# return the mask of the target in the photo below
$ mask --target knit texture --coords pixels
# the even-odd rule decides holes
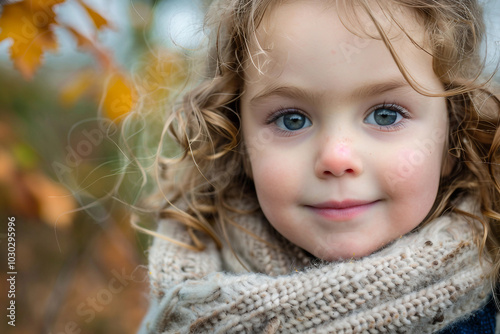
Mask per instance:
[[[237,219],[240,226],[277,247],[272,247],[236,227],[228,228],[228,234],[235,251],[250,272],[246,272],[227,246],[219,252],[211,241],[206,238],[207,250],[196,253],[160,239],[155,240],[150,251],[151,306],[139,333],[433,333],[482,307],[487,303],[491,287],[485,278],[489,268],[488,262],[479,260],[477,247],[473,241],[473,224],[461,216],[452,214],[441,217],[415,232],[402,237],[383,249],[363,259],[328,263],[316,260],[304,251],[288,242],[271,227],[262,214],[242,216]],[[159,232],[182,241],[188,242],[184,227],[172,222],[161,222]],[[472,212],[472,208],[463,206],[467,211]]]
[[[491,298],[489,302],[482,308],[478,310],[468,317],[451,325],[440,331],[438,334],[490,334],[495,333],[496,325],[496,319],[497,309],[493,298]]]

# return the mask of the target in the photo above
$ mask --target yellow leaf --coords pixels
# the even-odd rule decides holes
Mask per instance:
[[[87,12],[89,16],[98,30],[105,26],[110,26],[108,21],[102,16],[83,2],[82,0],[78,0],[81,5]]]
[[[43,53],[48,50],[53,51],[57,49],[57,44],[51,26],[56,23],[55,18],[55,14],[52,7],[57,4],[66,0],[28,0],[2,6],[0,19],[0,41],[8,38],[12,39],[13,43],[10,49],[11,58],[18,70],[22,73],[25,78],[32,78],[36,69],[40,66]]]
[[[141,106],[144,105],[147,109],[152,108],[156,108],[160,104],[164,103],[166,99],[170,98],[172,93],[177,91],[186,80],[187,66],[185,58],[181,55],[170,50],[164,50],[158,49],[144,55],[141,61],[142,65],[139,70],[134,72],[134,82],[137,88],[138,93],[141,98]]]
[[[107,83],[104,88],[102,103],[103,112],[104,112],[106,116],[115,121],[119,121],[124,116],[131,111],[134,106],[136,99],[136,93],[132,86],[131,82],[123,75],[119,73],[112,73],[109,78]]]

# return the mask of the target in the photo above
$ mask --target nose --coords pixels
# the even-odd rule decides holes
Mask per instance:
[[[346,174],[355,175],[361,174],[363,170],[362,161],[360,155],[357,153],[351,140],[347,138],[338,138],[328,137],[323,142],[318,152],[318,156],[316,160],[315,171],[316,175],[320,178],[323,178],[331,176],[339,177]]]

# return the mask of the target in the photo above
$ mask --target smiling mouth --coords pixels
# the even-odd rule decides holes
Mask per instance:
[[[378,201],[369,201],[349,200],[345,200],[340,202],[336,201],[325,202],[313,205],[307,205],[305,206],[315,213],[328,220],[335,221],[345,221],[353,219],[364,213],[374,206]]]

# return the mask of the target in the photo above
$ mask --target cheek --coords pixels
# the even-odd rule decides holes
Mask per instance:
[[[416,183],[421,182],[425,183],[431,179],[439,179],[440,169],[441,171],[442,154],[438,150],[426,151],[416,148],[405,148],[398,151],[394,160],[392,161],[396,161],[392,168],[392,172],[396,175],[396,179],[402,182]]]
[[[288,150],[280,149],[270,145],[250,155],[250,160],[254,183],[259,203],[267,218],[271,221],[282,221],[283,216],[289,211],[283,209],[296,202],[302,191],[306,176],[304,174],[305,168],[305,159],[299,159],[295,153]]]
[[[394,213],[399,216],[405,216],[412,217],[415,222],[415,227],[428,214],[435,200],[438,190],[441,172],[442,158],[442,150],[438,149],[429,150],[425,150],[418,148],[407,148],[399,150],[393,158],[394,163],[387,167],[387,172],[384,178],[386,191],[395,203],[399,203]]]
[[[297,163],[293,163],[292,159],[278,151],[274,152],[271,150],[262,150],[259,154],[250,156],[251,165],[253,178],[257,192],[261,196],[265,196],[280,197],[287,193],[290,197],[291,192],[296,192],[300,181],[300,172]]]

